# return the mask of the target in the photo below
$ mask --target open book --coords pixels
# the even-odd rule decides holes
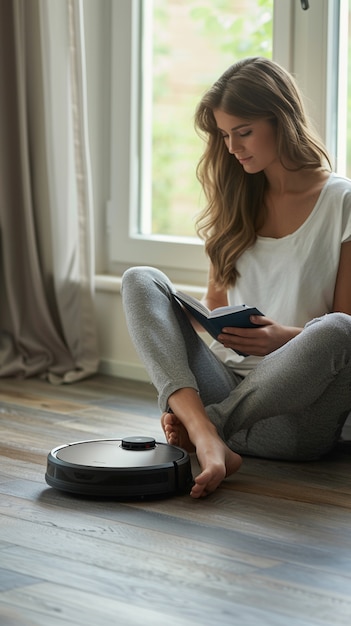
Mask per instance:
[[[180,291],[176,291],[172,296],[185,307],[193,316],[207,331],[215,340],[221,332],[223,327],[251,328],[257,326],[249,320],[251,315],[264,315],[256,307],[244,305],[232,306],[226,306],[217,308],[211,311],[205,305],[195,298]]]

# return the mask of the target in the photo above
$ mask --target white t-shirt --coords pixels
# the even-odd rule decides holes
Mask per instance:
[[[231,305],[245,304],[255,306],[265,315],[281,325],[303,327],[310,319],[332,312],[335,285],[339,262],[341,244],[351,239],[351,180],[344,178],[332,173],[325,184],[313,210],[307,219],[295,232],[282,238],[258,237],[254,245],[245,251],[238,260],[237,267],[240,274],[234,287],[228,290],[228,300]],[[218,341],[211,343],[211,348],[219,358],[244,377],[262,358],[253,356],[241,357],[232,350],[224,348]]]

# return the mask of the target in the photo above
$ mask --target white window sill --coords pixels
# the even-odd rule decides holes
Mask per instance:
[[[122,278],[121,276],[116,276],[104,274],[95,275],[95,288],[96,292],[107,292],[119,294],[121,290]],[[191,295],[201,300],[205,292],[205,288],[203,286],[183,284],[175,284],[175,288]]]

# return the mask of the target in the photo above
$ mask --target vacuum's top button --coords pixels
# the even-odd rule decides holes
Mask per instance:
[[[155,439],[150,437],[133,436],[131,437],[127,437],[122,440],[121,445],[123,449],[130,450],[149,450],[156,447],[156,443]]]

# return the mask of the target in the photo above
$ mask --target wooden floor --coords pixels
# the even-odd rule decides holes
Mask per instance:
[[[154,390],[150,386],[99,376],[75,385],[57,387],[38,380],[0,379],[0,624],[20,626],[126,625],[179,626],[312,626],[351,625],[351,454],[346,444],[324,462],[301,464],[245,459],[240,472],[226,481],[213,496],[199,501],[183,496],[151,501],[123,502],[75,496],[50,488],[45,482],[46,456],[54,446],[78,440],[131,435],[150,435],[163,442]]]

